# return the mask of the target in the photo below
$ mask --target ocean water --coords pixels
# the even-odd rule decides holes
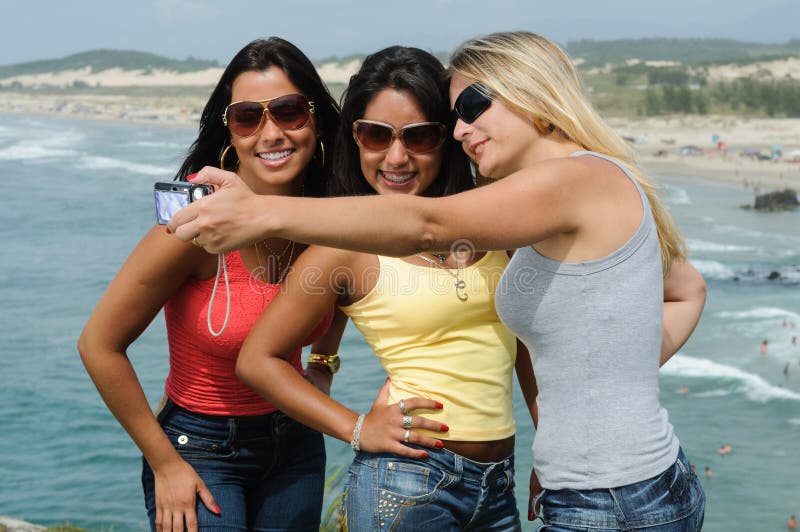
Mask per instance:
[[[137,449],[105,408],[80,362],[75,343],[88,314],[129,252],[154,221],[152,182],[171,179],[194,135],[190,130],[24,116],[0,116],[0,172],[3,192],[0,291],[2,295],[0,351],[0,513],[47,525],[67,522],[98,530],[145,530],[147,526],[139,478],[141,459]],[[763,214],[738,208],[753,199],[751,191],[697,180],[661,176],[670,209],[687,237],[694,263],[707,279],[709,291],[704,316],[690,341],[661,372],[661,397],[688,457],[697,467],[708,497],[705,531],[784,530],[789,514],[799,514],[800,446],[800,345],[792,345],[791,338],[800,334],[800,297],[800,213]],[[333,396],[357,410],[366,411],[383,381],[382,371],[356,330],[348,327],[342,347],[343,369],[334,382]],[[150,400],[157,401],[167,369],[164,321],[159,316],[128,352]],[[517,495],[524,519],[533,431],[517,390]],[[352,453],[346,443],[327,439],[330,468],[349,463]],[[724,457],[716,452],[724,442],[734,449]],[[767,338],[768,353],[761,356],[758,345]],[[713,469],[713,478],[704,478],[705,466]],[[766,279],[772,271],[781,274],[778,280]],[[537,527],[524,522],[526,531]]]

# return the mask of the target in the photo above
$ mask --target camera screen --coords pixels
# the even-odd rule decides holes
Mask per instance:
[[[161,190],[155,189],[155,199],[158,223],[164,225],[169,222],[176,212],[189,204],[189,198],[188,191],[184,190],[175,191],[169,190]]]

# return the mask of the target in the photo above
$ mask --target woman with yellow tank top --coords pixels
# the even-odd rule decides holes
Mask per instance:
[[[283,288],[253,328],[239,355],[236,371],[243,381],[286,413],[310,427],[350,443],[357,454],[349,470],[342,507],[345,526],[351,530],[521,530],[513,489],[514,422],[511,389],[515,359],[521,361],[517,370],[526,398],[537,395],[529,355],[500,321],[494,307],[495,290],[509,258],[504,251],[481,253],[455,246],[449,254],[425,254],[396,258],[312,246],[298,259]],[[443,66],[433,55],[415,48],[391,47],[367,57],[348,87],[342,107],[343,120],[335,151],[333,192],[344,195],[389,194],[444,196],[472,188],[473,181],[466,157],[452,137],[452,121]],[[369,343],[389,377],[368,414],[357,414],[305,382],[285,359],[298,339],[305,338],[333,303],[351,318]],[[338,359],[311,354],[310,366],[338,369]]]

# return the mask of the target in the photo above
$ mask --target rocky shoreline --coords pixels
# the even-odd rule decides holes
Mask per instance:
[[[4,516],[0,516],[0,532],[38,532],[45,531],[46,527],[34,524],[24,521]]]

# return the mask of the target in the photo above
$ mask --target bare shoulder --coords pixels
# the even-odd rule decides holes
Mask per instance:
[[[618,168],[608,161],[595,157],[585,156],[577,157],[560,157],[541,160],[522,169],[509,176],[507,180],[521,184],[526,184],[541,191],[543,189],[553,189],[564,190],[573,187],[585,187],[588,181],[607,172],[621,172]]]
[[[362,256],[373,256],[371,255],[347,250],[317,245],[310,245],[295,262],[295,267],[311,267],[316,266],[323,269],[331,270],[340,267],[352,267],[358,264],[362,260]]]
[[[607,186],[610,183],[618,183],[624,185],[629,185],[630,181],[625,172],[629,170],[622,161],[613,162],[607,159],[589,154],[580,155],[559,160],[569,165],[569,171],[573,172],[582,179],[587,180],[596,181]]]
[[[304,275],[307,280],[317,279],[326,285],[335,287],[339,290],[351,291],[358,288],[355,284],[364,277],[364,272],[373,267],[377,268],[378,262],[376,255],[329,247],[313,245],[307,248],[294,264],[294,268]]]
[[[216,264],[214,257],[201,248],[180,240],[174,234],[168,234],[163,226],[156,225],[142,238],[127,260],[124,267],[130,267],[162,273],[166,275],[207,277],[206,272],[210,263]]]

